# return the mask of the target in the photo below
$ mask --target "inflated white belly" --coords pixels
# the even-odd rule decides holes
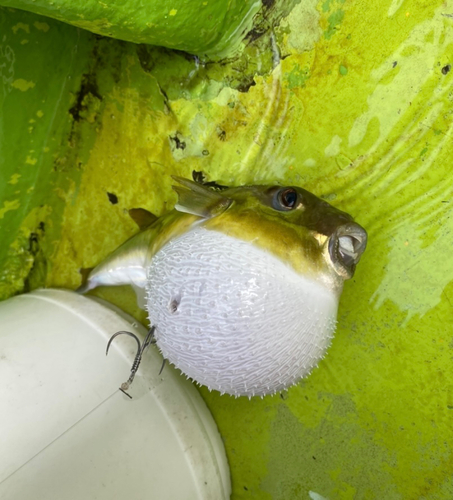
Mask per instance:
[[[150,323],[156,326],[156,339],[163,356],[196,382],[224,393],[249,396],[271,394],[289,387],[308,374],[323,356],[332,338],[336,322],[338,296],[320,283],[302,276],[271,254],[250,244],[219,232],[198,227],[169,243],[153,257],[147,271],[147,305]]]

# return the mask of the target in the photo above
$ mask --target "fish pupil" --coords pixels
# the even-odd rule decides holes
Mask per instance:
[[[286,208],[292,209],[296,206],[297,198],[297,192],[293,189],[289,188],[291,189],[286,189],[282,192],[280,197],[282,205]]]

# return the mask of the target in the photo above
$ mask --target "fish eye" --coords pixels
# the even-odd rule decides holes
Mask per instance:
[[[283,188],[283,189],[278,190],[274,198],[274,202],[273,204],[275,209],[280,210],[291,210],[297,207],[298,201],[298,195],[297,191],[293,188]]]

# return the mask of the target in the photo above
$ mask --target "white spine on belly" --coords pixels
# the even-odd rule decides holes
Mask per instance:
[[[218,232],[199,227],[168,243],[153,257],[147,270],[147,306],[150,323],[156,326],[156,341],[164,357],[197,382],[224,393],[249,396],[270,394],[287,388],[309,373],[323,356],[332,338],[336,322],[338,296],[320,283],[299,274],[275,256],[251,244]]]

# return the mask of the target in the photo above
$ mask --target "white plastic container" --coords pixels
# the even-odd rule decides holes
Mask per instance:
[[[112,334],[120,330],[132,331],[142,338],[148,333],[131,318],[110,305],[66,291],[47,289],[16,297],[0,303],[0,499],[5,500],[52,499],[59,500],[120,499],[219,500],[229,498],[231,490],[228,466],[222,442],[212,417],[195,388],[172,367],[166,366],[159,376],[162,360],[155,347],[148,348],[130,391],[132,400],[117,389],[128,378],[137,347],[135,340],[125,335],[117,337],[111,346],[108,357],[104,356],[106,345]]]

